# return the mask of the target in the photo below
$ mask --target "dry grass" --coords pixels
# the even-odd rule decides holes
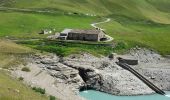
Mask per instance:
[[[31,51],[31,49],[29,49],[29,48],[18,45],[10,41],[4,40],[0,40],[0,53],[11,54],[24,54],[32,52]]]
[[[48,97],[44,95],[39,94],[35,92],[30,88],[26,86],[17,80],[13,78],[10,77],[8,73],[2,70],[0,70],[0,100],[48,100]],[[0,68],[4,68],[8,69],[11,68],[16,67],[20,64],[22,64],[25,62],[21,59],[27,54],[33,53],[32,52],[32,50],[28,48],[21,46],[9,41],[4,40],[0,40]]]
[[[0,72],[0,100],[48,100],[48,98],[44,95],[42,95],[33,91],[32,89],[26,86],[20,82],[15,79],[11,78],[10,76],[5,73],[7,72],[1,71]]]
[[[32,50],[29,48],[18,45],[10,41],[4,40],[0,40],[0,64],[1,62],[0,67],[2,67],[8,69],[12,67],[14,67],[22,63],[24,63],[24,60],[21,58],[25,55],[29,55],[28,54],[32,53]]]

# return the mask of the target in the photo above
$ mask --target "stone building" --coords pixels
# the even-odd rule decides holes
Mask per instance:
[[[59,37],[60,39],[75,40],[90,41],[99,41],[104,38],[105,38],[105,33],[101,30],[94,29],[88,30],[73,29],[66,29],[62,32],[61,32]]]
[[[66,29],[61,32],[59,37],[58,38],[62,40],[67,40],[67,39],[69,32],[71,32],[72,29]]]

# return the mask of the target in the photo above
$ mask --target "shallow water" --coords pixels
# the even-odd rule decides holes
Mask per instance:
[[[169,94],[165,95],[165,96],[170,98],[170,94]]]
[[[170,92],[167,92],[167,95],[165,96],[157,94],[150,95],[136,96],[116,96],[108,94],[105,93],[92,90],[90,90],[86,91],[80,92],[80,95],[88,100],[170,100]]]

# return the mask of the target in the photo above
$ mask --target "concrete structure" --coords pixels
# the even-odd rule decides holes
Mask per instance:
[[[69,33],[69,31],[70,33],[72,29],[66,29],[61,32],[59,37],[58,38],[58,39],[65,40],[66,40]]]
[[[103,39],[104,37],[105,39],[105,33],[101,30],[94,29],[88,30],[73,29],[66,29],[60,33],[59,39],[62,39],[67,40],[65,39],[70,40],[75,40],[90,41],[99,41]]]

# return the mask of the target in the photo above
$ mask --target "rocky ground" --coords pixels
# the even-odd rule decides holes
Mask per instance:
[[[150,50],[137,48],[138,49],[131,49],[129,54],[123,55],[114,55],[113,59],[106,57],[102,57],[98,58],[89,54],[80,54],[72,55],[68,57],[60,58],[53,54],[45,55],[35,55],[28,58],[28,66],[31,70],[31,72],[23,72],[19,69],[12,72],[15,76],[19,77],[23,77],[25,82],[30,85],[45,88],[48,94],[53,95],[63,100],[79,100],[83,99],[78,94],[79,90],[85,88],[90,88],[108,93],[116,95],[130,95],[149,94],[154,92],[151,89],[135,76],[128,71],[118,66],[115,62],[117,61],[116,57],[121,57],[129,59],[135,59],[139,60],[139,64],[132,67],[162,89],[166,90],[170,90],[170,77],[170,60],[162,57],[158,54]]]
[[[139,60],[139,65],[135,66],[133,66],[137,71],[143,75],[157,86],[162,89],[165,90],[170,90],[170,76],[169,78],[170,74],[170,59],[168,58],[161,57],[160,55],[152,51],[145,49],[142,49],[138,50],[131,50],[131,53],[130,53],[134,58]]]

